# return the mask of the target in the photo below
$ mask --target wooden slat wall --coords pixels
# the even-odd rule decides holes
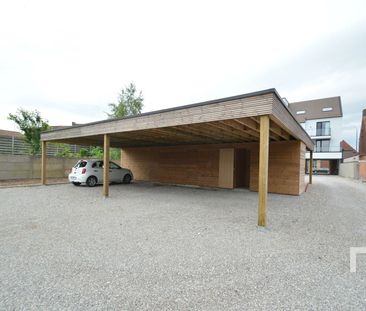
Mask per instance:
[[[131,169],[136,180],[141,180],[167,183],[178,184],[184,184],[214,187],[218,187],[219,161],[219,149],[204,148],[200,148],[189,146],[177,146],[173,147],[152,147],[130,148],[122,149],[122,166]]]
[[[112,133],[134,131],[138,130],[171,126],[231,119],[236,118],[256,116],[271,113],[273,99],[272,92],[267,94],[227,101],[188,108],[184,108],[177,110],[118,120],[93,124],[70,128],[52,132],[47,132],[42,134],[42,140],[55,140]]]
[[[188,146],[154,147],[126,148],[122,150],[122,166],[131,169],[136,180],[142,180],[176,184],[186,184],[213,187],[219,187],[220,149],[235,148],[241,148],[249,150],[251,154],[250,173],[250,190],[257,191],[258,187],[258,143],[242,143],[240,144],[204,145]],[[304,191],[304,173],[305,145],[298,141],[284,141],[282,142],[270,142],[269,155],[269,168],[268,191],[274,193],[298,195]]]
[[[301,175],[301,170],[304,170],[302,154],[304,152],[302,143],[298,141],[285,141],[283,142],[271,142],[269,149],[268,189],[268,191],[274,193],[298,195],[302,193],[304,187],[300,181]],[[258,191],[258,149],[253,147],[251,154],[251,169],[250,190],[254,191]]]
[[[305,177],[305,172],[306,154],[306,146],[305,144],[301,142],[300,149],[300,169],[299,180],[300,194],[304,192],[306,188]]]

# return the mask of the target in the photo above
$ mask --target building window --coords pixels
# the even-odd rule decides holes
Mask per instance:
[[[321,122],[317,122],[316,127],[316,136],[330,136],[330,121],[325,121]]]
[[[321,111],[326,112],[331,111],[334,109],[331,107],[325,107],[321,109],[323,110]]]
[[[316,140],[316,152],[329,152],[330,146],[330,140],[328,139],[324,140]]]
[[[305,110],[300,110],[302,111],[297,111],[296,114],[298,115],[305,114]]]

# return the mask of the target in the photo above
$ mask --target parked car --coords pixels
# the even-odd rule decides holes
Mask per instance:
[[[68,177],[70,182],[77,186],[84,184],[88,185],[90,187],[94,187],[95,185],[103,183],[103,171],[104,169],[103,160],[89,160],[79,160],[76,164],[72,169]],[[131,182],[133,178],[132,172],[128,169],[122,168],[118,165],[110,161],[109,164],[109,176],[110,182],[123,183],[127,184]]]

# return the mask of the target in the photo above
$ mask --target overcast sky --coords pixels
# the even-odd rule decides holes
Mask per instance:
[[[53,125],[71,125],[72,121],[82,123],[105,119],[108,103],[115,102],[121,88],[132,82],[142,91],[145,99],[144,112],[246,93],[274,87],[290,102],[332,96],[341,96],[344,114],[344,138],[355,146],[356,127],[360,125],[362,109],[366,108],[366,1],[197,1],[33,1],[0,1],[0,129],[17,130],[12,122],[5,120],[9,112],[15,112],[17,108],[36,109]]]

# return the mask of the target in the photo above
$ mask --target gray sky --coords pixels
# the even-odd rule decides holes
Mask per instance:
[[[291,102],[302,100],[341,95],[344,114],[344,138],[354,146],[356,127],[360,126],[361,112],[366,106],[366,1],[164,1],[0,1],[0,129],[17,130],[12,122],[5,120],[9,112],[15,112],[17,108],[36,109],[53,125],[70,125],[72,121],[83,123],[106,118],[107,104],[115,101],[121,88],[132,81],[144,92],[144,111],[149,111],[250,92],[274,87]]]

